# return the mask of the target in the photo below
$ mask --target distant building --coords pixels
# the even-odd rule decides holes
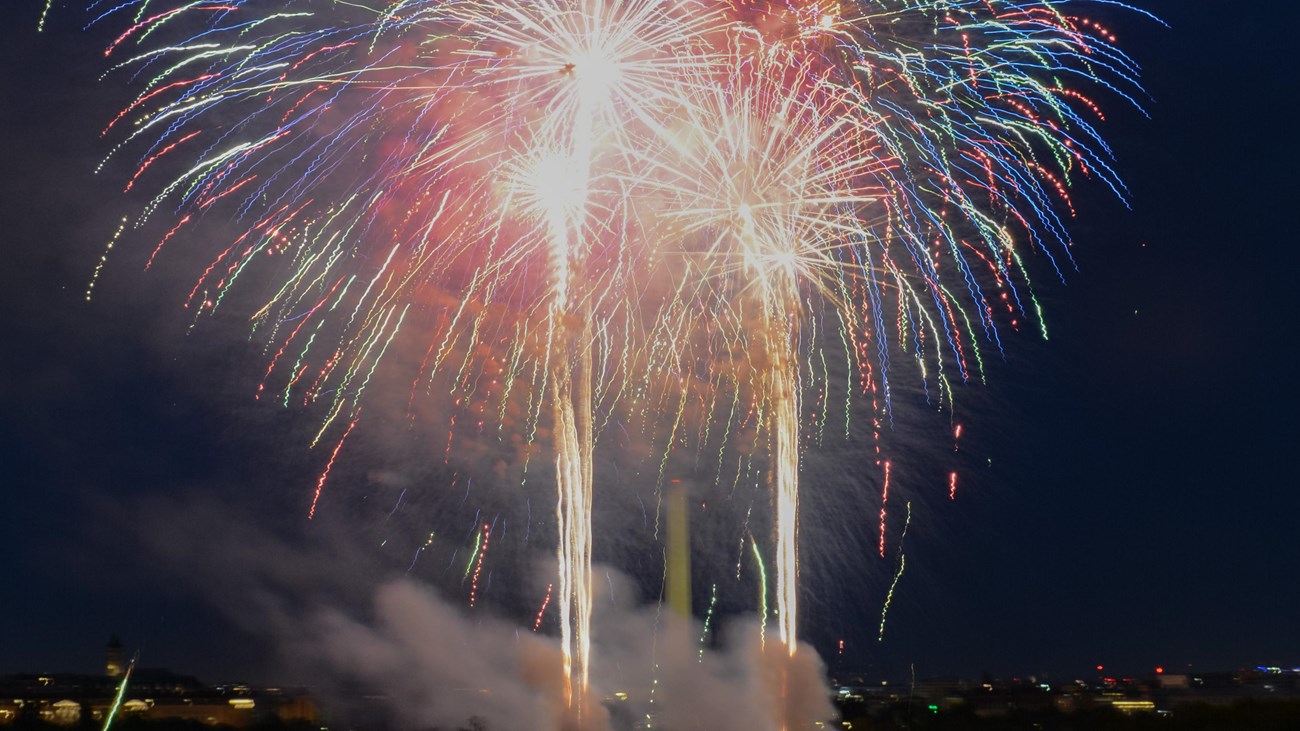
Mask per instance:
[[[72,674],[20,674],[0,677],[0,726],[9,725],[22,718],[32,718],[59,725],[72,726],[91,721],[101,724],[109,713],[125,679],[126,686],[118,712],[120,717],[138,717],[153,720],[190,720],[209,725],[241,727],[272,718],[288,722],[319,722],[319,711],[307,692],[242,685],[207,686],[191,676],[182,675],[163,669],[135,668],[127,678],[120,641],[116,637],[108,644],[104,676]]]
[[[1067,714],[1106,709],[1129,715],[1177,715],[1190,704],[1227,708],[1244,701],[1300,701],[1300,667],[1262,666],[1236,672],[1165,674],[1160,670],[1148,678],[1103,678],[1055,682],[1033,677],[998,680],[987,677],[980,683],[948,678],[913,680],[902,685],[881,680],[870,681],[865,674],[840,673],[833,681],[834,699],[844,718],[888,718],[900,708],[922,707],[935,714],[962,712],[986,719],[1052,712]]]

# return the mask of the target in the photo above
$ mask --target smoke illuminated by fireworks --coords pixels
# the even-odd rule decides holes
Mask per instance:
[[[268,359],[257,397],[313,405],[324,414],[315,440],[335,444],[311,502],[310,515],[326,504],[328,471],[359,421],[364,394],[390,353],[422,352],[407,400],[432,399],[447,419],[449,435],[431,451],[451,461],[459,430],[510,432],[553,453],[559,574],[554,585],[569,704],[580,718],[589,675],[595,449],[602,429],[616,413],[660,445],[659,480],[674,449],[716,456],[715,482],[757,469],[770,476],[777,621],[782,645],[793,656],[798,632],[799,477],[802,456],[833,430],[868,441],[881,476],[879,550],[885,555],[890,463],[881,455],[880,434],[892,419],[895,373],[914,375],[937,405],[951,405],[956,383],[983,379],[985,351],[1000,351],[1006,330],[1045,329],[1029,275],[1031,255],[1059,273],[1070,266],[1071,185],[1088,177],[1126,198],[1096,124],[1104,118],[1095,96],[1134,101],[1137,71],[1107,27],[1078,13],[1109,0],[876,0],[775,3],[632,0],[401,0],[376,8],[321,0],[295,3],[140,0],[92,7],[96,23],[113,26],[109,78],[131,82],[139,92],[103,130],[115,143],[109,158],[131,157],[125,191],[152,190],[131,227],[168,217],[146,265],[188,246],[204,258],[184,306],[211,315],[242,284],[265,293],[249,310]],[[482,554],[472,561],[471,604],[478,602]],[[951,471],[945,490],[955,498],[958,474]]]

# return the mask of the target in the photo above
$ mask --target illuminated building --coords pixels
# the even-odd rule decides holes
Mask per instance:
[[[319,714],[314,702],[305,692],[243,685],[207,686],[192,677],[161,669],[135,668],[129,677],[116,718],[136,717],[149,720],[189,720],[204,724],[243,727],[273,718],[285,722],[318,722]],[[108,644],[104,675],[64,674],[20,674],[0,677],[0,726],[9,725],[25,718],[65,726],[75,726],[89,723],[102,724],[109,713],[126,673],[120,641],[115,638]]]

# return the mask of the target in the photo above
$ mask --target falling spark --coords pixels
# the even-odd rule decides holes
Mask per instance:
[[[335,446],[323,471],[318,480],[311,504],[308,513],[308,520],[313,519],[325,484],[329,476],[338,455],[348,437],[359,421],[360,416],[358,413],[349,424],[343,435]]]
[[[47,18],[54,0],[47,0],[40,15],[37,26],[37,32],[43,32]]]
[[[481,528],[475,532],[475,541],[474,546],[467,561],[462,579],[463,582],[468,580],[472,572],[483,544],[484,535]]]
[[[534,633],[540,628],[546,611],[549,605],[552,596],[553,584],[548,583],[546,593],[540,608],[536,616],[533,626]]]
[[[768,587],[767,570],[756,542],[751,536],[750,545],[759,573],[759,606],[760,628],[760,646],[766,648],[766,630],[768,614]]]
[[[910,500],[907,504],[906,520],[899,541],[899,547],[900,551],[898,567],[885,598],[882,608],[878,636],[878,641],[883,641],[888,611],[898,584],[905,569],[906,563],[906,554],[902,552],[902,543],[905,538],[911,519],[911,505]]]
[[[701,635],[700,639],[699,662],[703,663],[707,639],[709,634],[717,602],[717,583],[712,584],[710,602],[706,613]]]
[[[87,302],[91,301],[93,296],[93,292],[107,263],[109,255],[120,238],[127,225],[129,218],[125,217],[106,245],[104,252],[97,263],[95,268],[84,292],[84,297]]]
[[[891,463],[886,460],[883,465],[883,475],[881,505],[879,516],[879,538],[878,545],[879,555],[883,558],[885,554],[887,508],[889,494]]]
[[[489,524],[483,523],[481,531],[481,550],[476,549],[477,559],[475,563],[471,581],[469,604],[471,608],[476,607],[479,585],[479,580],[485,558],[489,547],[491,528]]]

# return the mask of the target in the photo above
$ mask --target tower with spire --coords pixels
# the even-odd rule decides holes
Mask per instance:
[[[692,593],[690,564],[689,499],[687,485],[679,479],[672,479],[668,487],[667,512],[667,566],[666,570],[668,606],[681,617],[688,619],[692,616]]]

